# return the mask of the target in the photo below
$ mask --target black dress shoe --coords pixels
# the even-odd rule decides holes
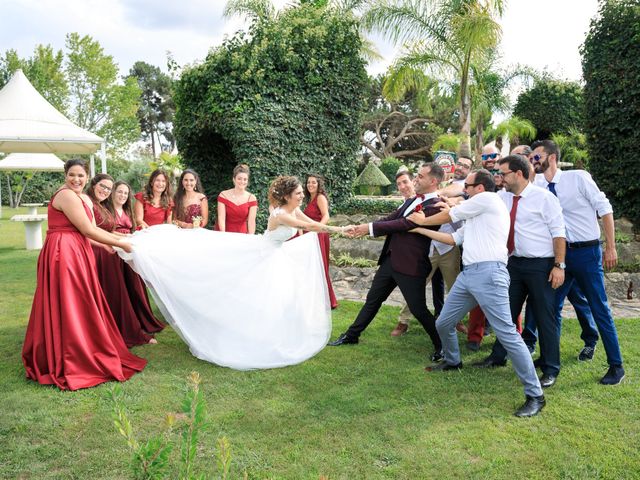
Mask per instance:
[[[542,388],[547,388],[553,386],[556,382],[557,377],[553,375],[545,374],[543,374],[540,378],[540,383]]]
[[[459,371],[463,366],[462,362],[459,363],[455,365],[448,364],[444,362],[430,366],[425,367],[425,370],[430,371]]]
[[[329,346],[338,346],[346,344],[357,344],[359,340],[357,339],[359,338],[354,338],[348,337],[346,333],[343,333],[335,340],[326,344]]]
[[[443,359],[444,361],[444,353],[442,350],[438,350],[432,354],[430,358],[431,362],[437,363],[442,361]]]
[[[475,362],[471,365],[478,368],[490,368],[501,367],[506,366],[506,360],[502,361],[497,361],[489,357],[485,359],[477,362]]]
[[[536,359],[533,362],[535,368],[541,368],[543,364],[542,358],[540,357]]]
[[[542,409],[546,403],[544,396],[535,397],[527,395],[525,403],[514,413],[515,416],[520,417],[531,417],[537,415]]]

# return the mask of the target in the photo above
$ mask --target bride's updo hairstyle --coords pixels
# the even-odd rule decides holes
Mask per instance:
[[[271,184],[269,190],[269,202],[275,206],[284,206],[287,202],[286,197],[294,192],[301,184],[297,177],[293,176],[278,176]]]

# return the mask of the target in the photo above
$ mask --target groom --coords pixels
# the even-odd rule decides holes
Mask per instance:
[[[394,289],[398,286],[411,312],[422,325],[431,339],[435,351],[430,360],[437,361],[442,359],[441,342],[435,327],[435,319],[426,306],[425,287],[427,278],[431,270],[429,256],[430,239],[422,235],[408,232],[418,226],[406,218],[410,213],[422,210],[427,217],[440,211],[434,205],[442,200],[436,195],[436,190],[444,178],[444,170],[432,162],[421,167],[414,181],[417,196],[407,199],[401,207],[393,213],[379,221],[352,227],[350,234],[354,237],[369,235],[375,237],[387,235],[378,263],[379,267],[374,277],[364,305],[352,325],[335,340],[327,345],[334,346],[358,343],[360,335],[372,321],[383,303]]]

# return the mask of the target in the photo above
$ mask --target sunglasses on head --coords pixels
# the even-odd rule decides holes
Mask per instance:
[[[500,154],[496,153],[492,153],[490,154],[483,154],[481,155],[482,161],[485,161],[491,159],[491,160],[495,160],[498,156]]]

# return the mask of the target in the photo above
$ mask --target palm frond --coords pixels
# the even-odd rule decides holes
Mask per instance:
[[[276,17],[276,10],[270,0],[228,0],[223,11],[223,16],[227,18],[235,16],[243,16],[253,21],[272,19]]]

